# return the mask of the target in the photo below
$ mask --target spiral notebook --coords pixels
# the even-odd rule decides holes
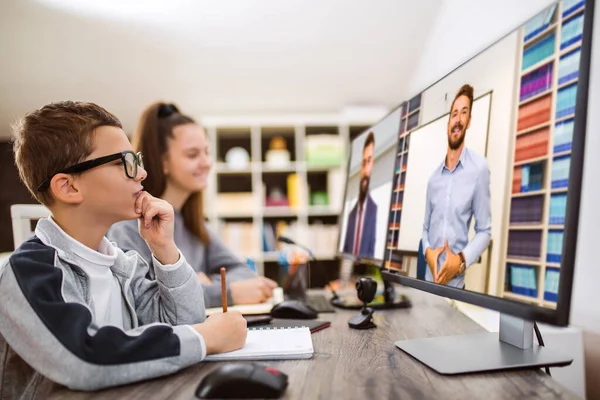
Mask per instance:
[[[209,355],[204,359],[207,361],[275,360],[290,359],[302,359],[311,358],[314,352],[311,333],[308,327],[297,327],[293,328],[257,328],[249,329],[245,345],[241,349],[225,353]]]

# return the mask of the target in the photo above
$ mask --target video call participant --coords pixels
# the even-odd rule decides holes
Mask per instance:
[[[373,170],[374,158],[375,138],[373,132],[369,132],[364,142],[360,172],[359,196],[357,202],[349,213],[343,250],[344,253],[369,258],[374,258],[377,227],[377,205],[369,193],[370,178]]]
[[[448,150],[445,159],[429,178],[427,189],[426,209],[422,235],[422,243],[426,260],[429,267],[426,271],[425,280],[458,288],[465,288],[465,270],[476,261],[491,242],[491,215],[489,169],[485,158],[464,146],[466,131],[470,126],[473,101],[473,88],[466,83],[458,91],[451,106],[447,129]],[[475,235],[472,241],[468,241],[469,228],[473,217],[475,217]]]

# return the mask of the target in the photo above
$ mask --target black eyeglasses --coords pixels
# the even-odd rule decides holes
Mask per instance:
[[[160,103],[158,109],[158,117],[161,118],[167,118],[174,114],[179,112],[178,108],[173,104],[171,103],[172,104]]]
[[[80,173],[99,166],[116,160],[121,159],[126,176],[131,179],[135,179],[138,171],[138,166],[144,168],[141,151],[136,154],[132,151],[124,151],[121,152],[82,162],[67,168],[54,174],[45,180],[38,186],[37,191],[41,192],[45,191],[49,188],[51,180],[56,174],[61,173],[67,174]]]

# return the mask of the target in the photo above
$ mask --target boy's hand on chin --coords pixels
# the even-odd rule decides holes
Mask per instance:
[[[174,230],[174,211],[172,206],[167,202],[161,199],[153,197],[148,193],[144,191],[138,197],[135,202],[135,211],[139,214],[138,223],[139,231],[141,236],[147,243],[150,249],[159,262],[164,265],[171,264],[175,264],[179,259],[179,252],[173,240]]]

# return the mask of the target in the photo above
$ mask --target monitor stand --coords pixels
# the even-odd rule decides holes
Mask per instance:
[[[396,346],[439,373],[448,375],[500,370],[562,366],[571,365],[573,358],[559,353],[545,347],[533,344],[533,322],[507,315],[500,314],[500,325],[499,333],[484,333],[410,340],[403,340],[395,342]]]
[[[408,296],[403,294],[398,296],[396,293],[395,288],[392,282],[384,280],[384,291],[383,295],[384,299],[384,303],[371,303],[367,306],[374,310],[390,309],[409,308],[413,306]],[[342,297],[333,296],[335,297],[331,299],[331,304],[342,309],[362,309],[364,305],[357,299],[356,302],[348,301]]]

